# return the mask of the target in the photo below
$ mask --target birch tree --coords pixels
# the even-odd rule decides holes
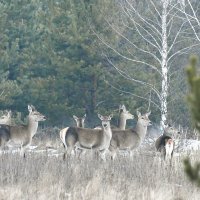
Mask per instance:
[[[162,0],[158,1],[154,0],[145,0],[139,2],[135,0],[120,0],[118,2],[120,11],[120,22],[115,23],[114,20],[105,19],[111,30],[120,37],[122,42],[118,45],[110,43],[98,34],[96,35],[102,42],[105,45],[120,57],[131,63],[129,67],[123,66],[123,68],[117,65],[116,62],[107,56],[109,62],[121,75],[124,78],[134,82],[148,87],[156,99],[154,103],[160,111],[160,122],[161,128],[164,128],[167,120],[170,83],[170,78],[174,72],[178,71],[178,66],[176,66],[176,60],[188,53],[193,48],[198,45],[194,43],[192,36],[191,38],[187,32],[187,28],[186,24],[187,20],[183,17],[178,16],[179,12],[176,8],[180,7],[179,1],[167,0]],[[134,70],[139,67],[140,70],[144,70],[148,73],[155,73],[157,78],[156,84],[152,84],[152,80],[144,79],[142,80],[134,76]],[[130,36],[134,35],[137,39]],[[131,69],[133,73],[130,73]]]
[[[189,24],[190,27],[193,32],[194,36],[199,43],[200,41],[200,1],[198,0],[180,0],[180,7],[176,6],[176,9],[185,16],[186,19]]]

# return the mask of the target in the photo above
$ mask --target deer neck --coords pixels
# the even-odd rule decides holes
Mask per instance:
[[[84,128],[84,124],[83,123],[79,123],[79,127]]]
[[[146,136],[147,130],[147,126],[145,126],[139,122],[138,121],[135,129],[135,130],[139,137],[142,139]]]
[[[103,126],[103,130],[104,134],[110,137],[112,137],[112,133],[111,129],[110,124],[105,128]]]
[[[126,124],[126,119],[121,113],[119,119],[119,124],[118,128],[121,130],[125,130]]]
[[[29,134],[30,132],[31,137],[32,137],[36,134],[38,126],[38,122],[32,119],[30,118],[32,117],[28,117],[28,122],[27,127]]]
[[[77,127],[84,128],[84,123],[83,123],[79,121],[77,121]]]

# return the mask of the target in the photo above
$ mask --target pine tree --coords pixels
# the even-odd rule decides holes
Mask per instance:
[[[192,116],[193,120],[194,127],[200,132],[200,75],[197,70],[197,60],[198,60],[196,56],[192,56],[190,59],[190,64],[186,69],[188,80],[188,81],[190,88],[188,96],[188,100],[191,111]],[[186,159],[184,162],[185,167],[185,171],[191,181],[195,182],[200,188],[200,163],[196,163],[195,166],[192,166],[191,163],[189,159]]]
[[[6,109],[12,105],[14,101],[22,92],[19,86],[19,85],[15,79],[10,79],[12,72],[11,68],[12,64],[11,64],[14,59],[17,59],[18,43],[18,39],[19,38],[15,37],[15,40],[11,41],[10,37],[11,38],[13,33],[9,32],[9,28],[10,26],[14,26],[14,22],[10,20],[10,23],[8,23],[9,19],[7,18],[9,18],[7,13],[10,7],[8,2],[3,2],[7,5],[4,5],[2,2],[0,5],[0,11],[1,15],[0,20],[0,36],[1,40],[0,45],[0,108],[2,109]]]

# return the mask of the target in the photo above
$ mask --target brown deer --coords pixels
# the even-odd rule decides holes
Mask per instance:
[[[119,121],[118,128],[121,130],[125,130],[126,126],[126,121],[130,119],[134,119],[134,115],[133,115],[128,111],[126,109],[125,105],[120,105],[119,108]]]
[[[138,111],[137,112],[138,120],[135,128],[123,130],[117,130],[119,129],[112,130],[112,137],[111,141],[110,148],[109,148],[112,154],[112,159],[114,159],[116,155],[116,150],[127,150],[131,152],[134,149],[140,146],[140,145],[143,141],[145,137],[147,132],[147,128],[150,124],[151,121],[149,119],[150,112],[143,115]]]
[[[67,147],[67,152],[70,153],[71,153],[72,150],[74,150],[76,143],[79,143],[79,146],[84,149],[95,149],[99,151],[102,151],[105,156],[105,153],[108,149],[110,145],[110,142],[112,137],[112,133],[110,125],[110,120],[111,122],[112,115],[108,116],[103,116],[99,114],[98,115],[99,119],[101,119],[102,123],[102,128],[100,129],[94,129],[75,127],[70,127],[67,131],[66,135],[65,140]]]
[[[38,126],[38,122],[40,121],[44,121],[45,120],[45,116],[43,115],[35,109],[35,107],[31,105],[28,105],[28,109],[29,113],[28,117],[28,121],[27,125],[21,125],[11,126],[1,125],[0,130],[0,146],[4,146],[8,145],[15,146],[20,146],[21,150],[21,151],[29,145],[31,144],[33,136],[36,134]]]
[[[179,131],[170,125],[167,125],[164,129],[164,133],[156,140],[155,145],[157,151],[161,152],[161,155],[164,160],[170,160],[170,164],[171,163],[173,156],[174,149],[175,145],[174,139],[173,138],[180,133]]]
[[[74,115],[73,116],[73,117],[76,122],[76,126],[79,127],[84,128],[85,124],[85,122],[86,114],[82,117],[78,117]],[[67,146],[65,140],[66,133],[69,127],[67,127],[61,130],[60,131],[60,138],[66,150],[67,148]]]
[[[127,120],[132,119],[134,119],[134,115],[133,115],[128,111],[126,109],[125,105],[120,105],[119,108],[119,120],[118,127],[112,126],[111,125],[111,129],[116,129],[125,130]],[[101,129],[101,126],[97,126],[99,127],[95,127],[95,129]]]
[[[1,116],[0,119],[0,126],[2,124],[7,125],[11,125],[11,116],[12,112],[10,111],[5,111],[6,113]]]

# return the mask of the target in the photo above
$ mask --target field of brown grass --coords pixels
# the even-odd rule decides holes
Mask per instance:
[[[113,162],[108,155],[106,163],[100,159],[94,152],[90,151],[85,154],[80,158],[74,155],[72,155],[63,160],[63,149],[59,145],[57,152],[45,151],[41,152],[36,150],[26,152],[26,156],[24,159],[18,152],[14,153],[4,153],[0,155],[0,200],[63,200],[136,200],[200,200],[200,190],[188,180],[183,170],[183,159],[187,155],[183,154],[175,156],[171,167],[161,163],[159,156],[152,151],[148,151],[144,148],[135,151],[132,157],[120,155]],[[189,155],[193,163],[199,159],[199,152]],[[32,144],[40,144],[37,136]],[[51,139],[47,140],[42,139],[50,143]],[[56,147],[60,144],[57,140]],[[57,135],[54,139],[58,140]]]

